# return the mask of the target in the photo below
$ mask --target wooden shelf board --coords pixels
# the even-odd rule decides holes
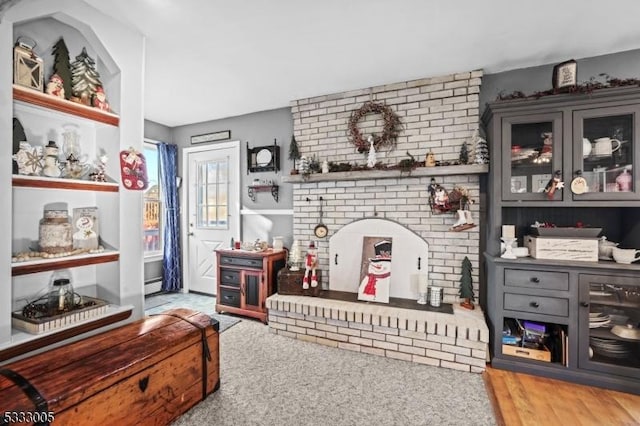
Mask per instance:
[[[14,100],[54,110],[114,126],[119,126],[119,116],[110,112],[104,111],[94,107],[90,107],[85,105],[73,102],[31,89],[13,84],[13,96]]]
[[[92,253],[49,259],[39,259],[20,262],[12,262],[12,276],[16,276],[46,271],[90,265],[119,261],[119,252],[114,250],[105,250],[104,252],[91,254]]]
[[[323,173],[315,173],[307,176],[299,175],[282,176],[282,182],[287,183],[307,183],[333,181],[356,180],[384,179],[405,177],[407,178],[457,175],[478,174],[487,174],[489,170],[489,165],[482,165],[474,164],[472,165],[438,166],[432,167],[419,167],[407,172],[402,171],[398,169],[388,170],[374,170],[354,171]]]
[[[29,352],[64,340],[126,319],[130,317],[133,310],[133,306],[125,306],[109,305],[107,312],[104,315],[71,325],[65,328],[59,329],[48,333],[35,335],[13,329],[12,340],[4,349],[0,348],[0,362]]]
[[[33,188],[56,189],[83,190],[105,192],[119,192],[119,184],[114,182],[98,182],[74,179],[58,178],[50,178],[38,176],[17,175],[13,175],[12,180],[13,187],[28,187]]]

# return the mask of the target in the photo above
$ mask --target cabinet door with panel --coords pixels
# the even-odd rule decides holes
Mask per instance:
[[[580,109],[573,111],[573,161],[574,175],[580,175],[585,178],[587,185],[585,193],[572,193],[573,200],[635,200],[640,199],[640,189],[638,183],[637,165],[640,164],[640,159],[636,141],[640,124],[640,105],[622,105],[613,107]]]
[[[545,196],[544,191],[554,172],[562,169],[562,112],[541,114],[510,116],[502,118],[502,200],[543,200]],[[562,199],[562,191],[557,191],[554,195],[554,199]]]
[[[579,278],[580,292],[580,301],[579,324],[580,329],[579,350],[579,366],[584,369],[614,374],[625,377],[640,378],[640,282],[635,277],[616,275],[581,274]]]

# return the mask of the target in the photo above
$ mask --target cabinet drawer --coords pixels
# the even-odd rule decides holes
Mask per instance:
[[[526,270],[506,269],[504,273],[504,282],[506,286],[522,287],[564,291],[569,291],[569,279],[567,273],[559,272],[550,272],[531,270]]]
[[[258,269],[262,269],[263,263],[261,258],[257,259],[237,257],[225,256],[221,256],[221,262],[220,260],[221,265],[229,265],[243,267],[253,268]]]
[[[240,308],[241,307],[240,290],[227,289],[221,288],[219,298],[220,296],[219,302],[220,304],[228,306]]]
[[[240,271],[236,270],[224,269],[220,268],[220,277],[218,277],[221,285],[226,285],[230,286],[239,287],[240,285]]]
[[[505,293],[504,296],[504,309],[509,310],[543,314],[568,317],[568,299],[517,294]]]

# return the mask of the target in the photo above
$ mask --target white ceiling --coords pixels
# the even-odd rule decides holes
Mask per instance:
[[[228,0],[85,0],[94,7],[146,35],[145,118],[172,127],[288,106],[292,100],[390,83],[478,69],[490,73],[640,48],[640,3],[636,0],[549,0],[527,1],[500,0]]]

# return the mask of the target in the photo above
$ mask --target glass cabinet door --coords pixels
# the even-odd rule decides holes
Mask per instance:
[[[578,200],[618,200],[637,199],[640,192],[638,185],[638,172],[634,165],[638,164],[638,152],[635,142],[638,132],[638,114],[640,110],[637,106],[623,106],[593,110],[574,111],[574,127],[573,150],[574,176],[582,176],[587,184],[577,191],[573,191],[573,199]]]
[[[640,378],[640,284],[637,279],[629,277],[581,274],[579,279],[580,289],[580,302],[579,325],[580,331],[579,342],[579,367],[594,370]]]
[[[503,119],[502,126],[503,143],[502,152],[502,194],[503,200],[544,200],[547,196],[545,190],[553,177],[555,171],[561,170],[562,160],[562,113],[557,113],[547,114],[531,115],[520,117],[508,117]],[[555,191],[554,199],[558,200],[562,199],[562,191]]]

